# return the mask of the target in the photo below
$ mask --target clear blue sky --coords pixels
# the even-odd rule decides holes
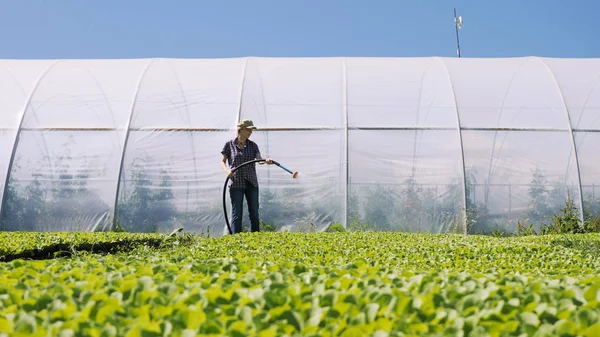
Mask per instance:
[[[456,56],[456,42],[453,18],[453,7],[463,17],[464,27],[459,31],[462,57],[546,56],[551,57],[600,57],[600,0],[386,0],[212,0],[180,1],[127,0],[0,0],[0,58],[120,58],[175,57],[192,58],[254,56],[382,56]]]

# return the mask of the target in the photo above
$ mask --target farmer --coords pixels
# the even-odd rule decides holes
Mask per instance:
[[[226,142],[221,152],[223,156],[222,158],[221,165],[230,178],[229,188],[232,208],[232,232],[237,233],[242,232],[243,198],[245,197],[248,204],[248,209],[252,232],[259,232],[259,189],[256,171],[254,163],[246,165],[237,170],[232,174],[230,168],[234,168],[248,161],[256,159],[262,159],[258,145],[249,139],[252,133],[256,128],[251,120],[242,120],[237,125],[237,137]],[[269,158],[264,161],[268,164],[272,164],[272,160]],[[229,168],[225,165],[227,160]]]

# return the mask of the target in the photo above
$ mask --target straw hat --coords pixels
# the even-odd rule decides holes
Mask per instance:
[[[256,127],[251,120],[241,120],[237,125],[238,130],[243,128],[250,129],[257,129]]]

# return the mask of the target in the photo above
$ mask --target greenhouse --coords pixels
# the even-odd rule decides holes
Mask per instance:
[[[264,158],[270,157],[298,173],[296,180],[275,165],[257,165],[260,185],[260,220],[276,230],[322,230],[333,224],[383,230],[442,233],[490,233],[498,229],[514,231],[519,223],[543,225],[572,202],[579,219],[600,217],[600,162],[600,59],[568,59],[533,57],[501,58],[279,58],[248,57],[212,59],[0,60],[0,136],[1,229],[5,231],[91,231],[168,232],[176,228],[216,236],[227,234],[222,195],[226,176],[220,165],[222,145],[236,136],[237,121],[250,118],[258,128],[252,135]],[[244,223],[249,223],[245,204]]]

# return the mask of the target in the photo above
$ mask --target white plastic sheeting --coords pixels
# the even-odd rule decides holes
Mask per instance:
[[[515,231],[518,221],[537,224],[548,222],[570,195],[581,216],[600,216],[600,172],[596,148],[600,147],[600,59],[561,59],[530,57],[492,59],[442,58],[247,58],[219,59],[36,60],[0,60],[0,152],[1,228],[5,230],[81,231],[124,229],[128,231],[169,231],[177,227],[216,236],[226,233],[222,197],[225,175],[220,166],[220,151],[226,141],[235,137],[235,125],[239,119],[252,119],[259,129],[252,136],[263,154],[300,173],[297,180],[276,166],[257,166],[260,183],[261,220],[279,230],[320,230],[337,221],[347,227],[406,231],[474,233],[501,230]],[[248,224],[248,211],[244,209],[244,222]]]

